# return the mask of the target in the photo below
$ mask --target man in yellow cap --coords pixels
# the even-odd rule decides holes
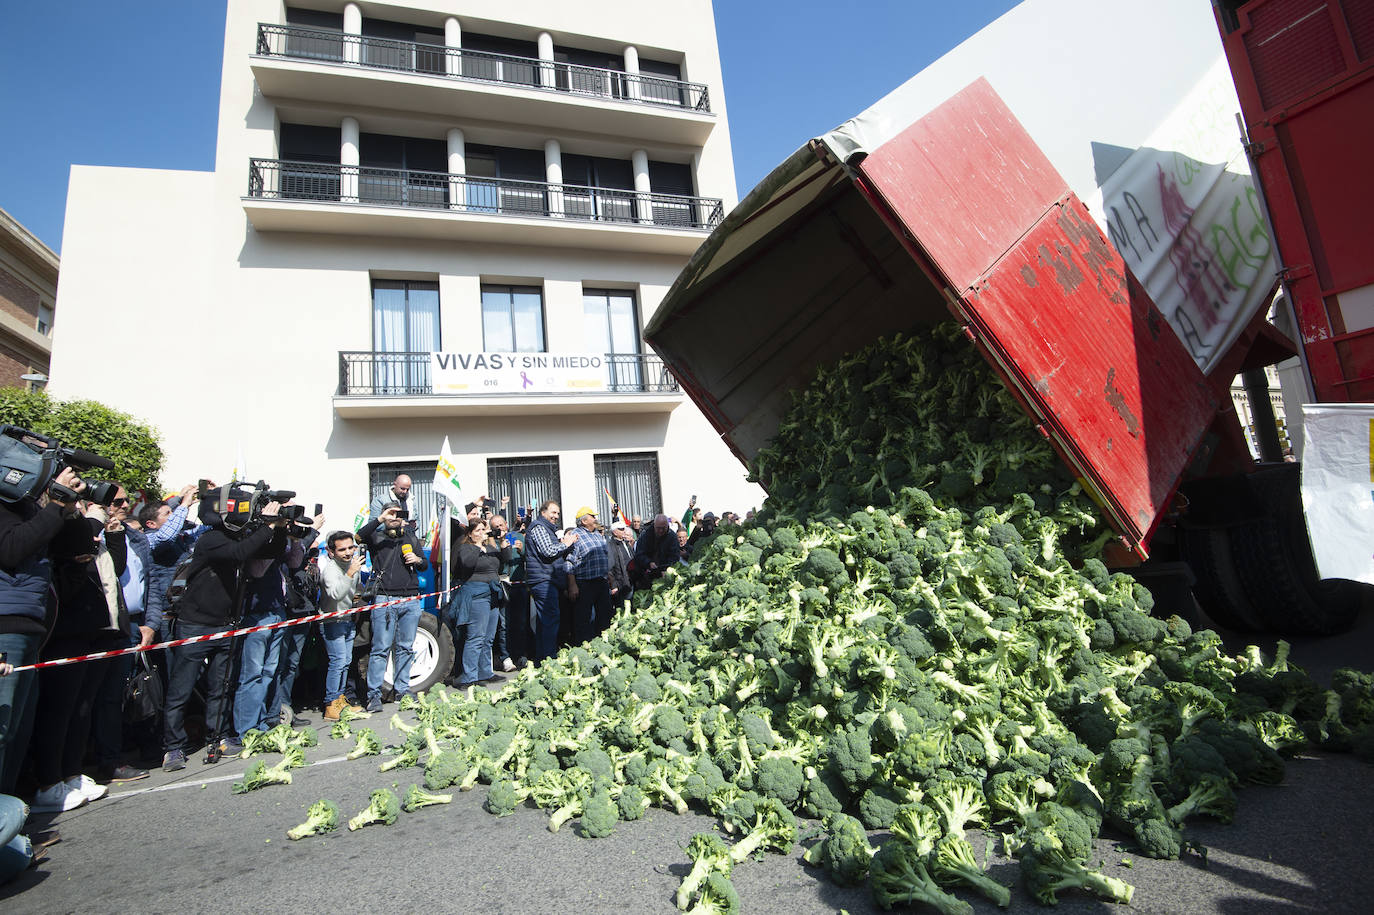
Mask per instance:
[[[582,644],[590,640],[609,623],[611,609],[610,586],[610,559],[605,538],[597,530],[597,515],[590,506],[582,506],[575,514],[575,531],[577,539],[567,560],[570,573],[569,597],[574,601],[573,626],[573,644]]]

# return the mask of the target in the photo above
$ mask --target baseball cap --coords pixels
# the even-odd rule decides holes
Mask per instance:
[[[597,512],[588,506],[581,506],[574,515],[575,520],[579,520],[585,516],[590,515],[595,517]]]
[[[611,528],[613,530],[627,530],[628,526],[622,521],[618,520],[612,523]]]
[[[703,515],[703,520],[717,520],[717,516],[711,512],[706,512],[704,516]]]

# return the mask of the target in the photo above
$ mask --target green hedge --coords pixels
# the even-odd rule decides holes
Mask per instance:
[[[159,477],[164,457],[156,430],[126,414],[95,401],[85,400],[60,401],[41,391],[30,392],[19,388],[0,387],[0,423],[20,426],[55,438],[64,445],[91,451],[113,461],[116,467],[113,472],[91,471],[86,475],[100,479],[107,473],[131,492],[144,489],[161,492]]]

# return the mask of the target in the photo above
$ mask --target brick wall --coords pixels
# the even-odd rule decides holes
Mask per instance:
[[[41,296],[35,290],[4,268],[0,266],[0,309],[32,326],[35,326]]]
[[[0,343],[0,386],[11,387],[27,387],[28,383],[19,377],[35,370],[46,373],[46,366],[33,366],[25,355]]]

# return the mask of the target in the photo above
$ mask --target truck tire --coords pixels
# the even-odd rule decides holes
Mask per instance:
[[[1267,630],[1283,635],[1330,635],[1346,631],[1353,625],[1360,606],[1361,596],[1358,583],[1339,580],[1319,581],[1301,517],[1289,519],[1270,518],[1235,527],[1230,535],[1238,574],[1245,583],[1252,603],[1262,617]]]
[[[446,679],[451,675],[455,659],[455,651],[451,631],[441,623],[435,613],[422,612],[413,648],[414,656],[411,666],[409,688],[405,691],[413,694],[421,692]],[[360,682],[366,684],[370,642],[363,645],[354,665]],[[395,691],[393,659],[389,658],[384,676],[383,692]]]
[[[1202,610],[1212,622],[1221,627],[1239,632],[1254,632],[1264,629],[1264,619],[1253,605],[1233,563],[1229,525],[1182,523],[1178,529],[1180,553],[1191,568],[1196,579],[1192,590]]]

